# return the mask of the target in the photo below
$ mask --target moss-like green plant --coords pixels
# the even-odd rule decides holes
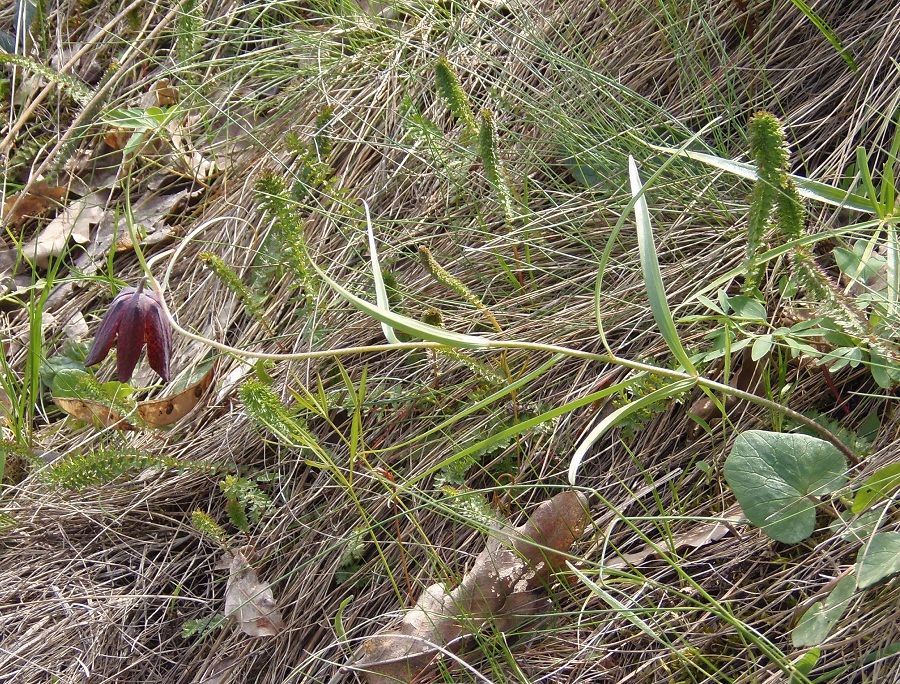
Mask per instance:
[[[273,433],[283,443],[296,446],[307,446],[314,442],[313,438],[304,422],[300,417],[292,415],[288,408],[268,385],[256,380],[249,380],[242,385],[239,390],[239,396],[248,413],[260,427],[264,427]]]
[[[227,532],[207,513],[199,509],[193,511],[191,515],[191,524],[201,535],[223,547],[227,547]]]
[[[202,0],[183,0],[180,5],[180,13],[177,21],[176,44],[176,58],[179,65],[186,66],[201,50],[203,39],[203,14],[204,10]],[[179,77],[189,82],[197,78],[197,71],[192,69],[184,69]]]
[[[333,107],[327,106],[320,111],[315,120],[314,129],[313,148],[319,160],[323,163],[330,153],[332,148],[332,142],[330,134],[331,123],[334,117]]]
[[[271,499],[260,489],[258,484],[253,480],[232,475],[227,475],[225,479],[218,484],[226,501],[226,510],[231,521],[238,529],[246,534],[250,532],[250,522],[257,523],[271,508]]]
[[[459,78],[454,68],[445,56],[441,56],[435,64],[435,74],[437,91],[455,117],[465,126],[466,132],[470,135],[474,135],[478,129],[469,100],[461,85]]]

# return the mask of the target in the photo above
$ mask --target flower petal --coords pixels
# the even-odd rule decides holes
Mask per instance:
[[[147,356],[149,364],[165,382],[169,382],[169,369],[172,345],[171,329],[169,323],[162,310],[161,302],[157,293],[151,291],[146,293],[149,302],[144,320],[144,335],[147,346]]]
[[[84,361],[84,366],[92,366],[102,361],[108,354],[117,336],[122,317],[132,294],[136,291],[136,288],[126,287],[115,297],[102,320],[91,349]]]
[[[127,383],[131,378],[140,356],[141,351],[144,345],[144,336],[146,311],[149,307],[142,292],[135,291],[128,299],[118,327],[117,356],[117,377],[120,382]]]

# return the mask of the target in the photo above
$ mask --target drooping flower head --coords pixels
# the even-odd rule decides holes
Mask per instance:
[[[85,367],[100,363],[108,354],[113,344],[117,346],[117,376],[119,381],[125,383],[131,379],[142,349],[146,342],[149,365],[164,381],[168,382],[172,342],[170,325],[163,310],[161,297],[156,291],[145,290],[143,283],[138,287],[124,287],[114,299],[102,320],[91,349],[85,360]]]

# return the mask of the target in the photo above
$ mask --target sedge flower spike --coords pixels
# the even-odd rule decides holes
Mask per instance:
[[[96,365],[107,356],[114,343],[117,349],[117,377],[120,382],[125,383],[131,379],[142,349],[146,342],[149,365],[165,382],[169,381],[169,364],[172,346],[171,329],[162,307],[161,295],[151,290],[144,290],[143,282],[139,287],[124,287],[113,300],[99,327],[92,347],[84,362],[85,366]]]

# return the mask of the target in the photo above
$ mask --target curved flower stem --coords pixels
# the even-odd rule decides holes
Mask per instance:
[[[484,348],[502,350],[523,350],[563,355],[610,364],[678,380],[691,380],[698,386],[742,400],[781,414],[807,427],[835,446],[856,466],[860,463],[858,456],[829,430],[801,413],[776,402],[716,381],[682,371],[669,369],[626,359],[608,353],[600,354],[557,345],[513,340],[502,340],[479,336]],[[165,298],[161,297],[162,309],[173,330],[185,337],[241,359],[258,359],[276,361],[295,361],[388,351],[447,348],[446,344],[427,341],[379,344],[326,350],[291,353],[275,353],[257,352],[230,346],[189,331],[178,324],[165,302]],[[222,216],[203,222],[187,234],[178,247],[173,251],[161,287],[152,274],[148,265],[170,255],[168,251],[156,256],[149,262],[144,258],[131,220],[130,205],[126,204],[129,230],[136,254],[148,281],[155,290],[161,293],[168,283],[173,267],[190,241],[209,226],[221,221],[236,220],[252,226],[251,222],[236,217]]]

